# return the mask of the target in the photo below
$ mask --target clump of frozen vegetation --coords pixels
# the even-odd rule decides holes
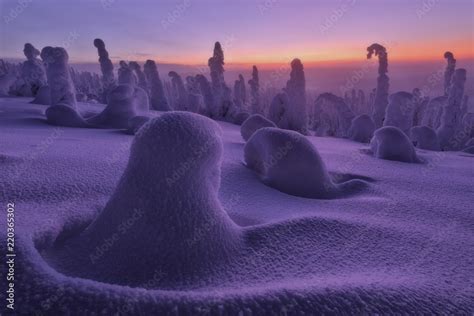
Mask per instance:
[[[393,126],[397,127],[403,131],[408,136],[414,120],[414,112],[415,106],[412,93],[401,91],[390,95],[388,107],[386,109],[385,118],[382,126]]]
[[[38,57],[40,54],[39,50],[35,48],[32,44],[26,43],[23,50],[24,54],[27,59],[21,66],[21,77],[24,82],[24,88],[22,89],[24,92],[23,96],[36,96],[40,88],[47,84],[47,80],[45,70],[42,61]]]
[[[0,96],[8,96],[11,87],[17,79],[17,73],[16,68],[13,64],[5,63],[3,59],[0,59]]]
[[[376,130],[370,144],[373,155],[377,158],[381,159],[390,160],[413,163],[419,161],[417,157],[415,149],[412,143],[406,134],[397,127],[389,126],[385,126]]]
[[[212,90],[214,97],[214,105],[210,113],[212,118],[219,119],[225,119],[229,121],[232,121],[237,112],[233,105],[232,98],[232,91],[227,85],[224,78],[224,55],[222,47],[220,43],[216,42],[214,47],[213,56],[208,61],[208,65],[210,69],[211,83]]]
[[[136,76],[133,71],[126,62],[122,60],[122,61],[119,62],[118,77],[118,84],[127,84],[135,86],[137,84],[138,80]]]
[[[434,151],[440,151],[440,146],[436,132],[431,128],[427,126],[413,126],[410,131],[410,136],[412,141],[417,148]]]
[[[271,121],[267,119],[263,116],[259,114],[254,114],[250,116],[242,123],[240,132],[242,137],[246,141],[258,130],[265,127],[276,127],[276,125]]]
[[[137,95],[141,89],[129,84],[119,84],[110,91],[107,97],[107,106],[101,113],[87,120],[91,124],[95,126],[125,129],[129,127],[129,120],[137,115],[137,105],[138,99]]]
[[[129,67],[134,71],[138,81],[137,84],[137,85],[145,91],[148,91],[148,88],[145,74],[143,72],[141,69],[140,65],[136,62],[135,61],[131,61],[130,63],[129,61]]]
[[[250,87],[250,97],[251,113],[258,114],[262,114],[263,112],[260,101],[260,90],[259,75],[258,71],[257,66],[254,65],[252,69],[252,79],[249,80],[248,83]]]
[[[456,64],[456,60],[452,52],[448,51],[444,53],[444,58],[446,59],[447,63],[446,68],[444,74],[444,95],[448,95],[451,84],[451,82],[453,75],[455,71]]]
[[[344,99],[331,93],[324,93],[319,95],[315,102],[314,109],[314,117],[313,128],[318,136],[329,136],[346,137],[354,115],[349,106],[345,103]]]
[[[172,106],[174,110],[184,111],[188,111],[192,110],[188,106],[187,93],[183,81],[181,77],[178,73],[174,71],[169,71],[168,75],[171,79],[171,88],[172,88],[171,92],[173,96],[173,100],[174,102],[173,106]]]
[[[373,112],[372,116],[376,127],[378,128],[382,126],[384,119],[387,105],[388,105],[389,77],[387,76],[388,70],[388,55],[385,47],[379,44],[374,43],[367,48],[367,58],[370,59],[373,55],[378,56],[379,64],[378,70],[377,87],[376,89],[373,107]]]
[[[375,125],[371,117],[367,114],[363,114],[357,116],[352,119],[351,125],[348,131],[348,138],[355,141],[363,143],[368,143],[371,139],[375,130]]]
[[[150,88],[151,107],[158,111],[168,111],[172,109],[169,105],[164,93],[163,83],[162,82],[159,75],[156,64],[153,60],[147,60],[144,66],[144,72],[147,78]]]
[[[199,87],[200,92],[202,96],[204,104],[204,110],[202,114],[212,118],[213,116],[212,112],[213,113],[215,106],[215,102],[214,97],[209,80],[203,75],[202,74],[198,74],[197,76],[196,74],[196,80]]]
[[[288,115],[287,113],[289,109],[289,102],[287,94],[285,92],[281,92],[274,96],[270,105],[268,117],[272,121],[280,128],[286,128],[288,125]]]
[[[297,131],[303,134],[307,134],[307,122],[306,99],[306,83],[303,65],[299,59],[294,59],[291,63],[291,67],[290,78],[287,82],[285,91],[288,96],[289,107],[285,114],[288,118],[282,121],[287,122],[287,126],[281,127],[283,128]]]
[[[75,108],[76,104],[75,89],[72,81],[68,64],[69,57],[65,49],[61,47],[49,47],[49,46],[42,49],[41,53],[41,57],[46,66],[47,81],[50,88],[51,100],[51,105],[63,104]]]
[[[280,191],[288,194],[302,197],[327,199],[352,194],[365,188],[367,184],[359,180],[352,180],[339,184],[333,182],[320,155],[317,150],[307,138],[298,132],[269,127],[265,127],[256,131],[247,142],[244,148],[244,158],[248,167],[255,171],[263,183]]]
[[[441,118],[441,126],[436,130],[440,144],[442,150],[449,150],[458,149],[461,145],[461,139],[456,138],[456,132],[458,132],[461,126],[461,107],[463,102],[464,88],[466,80],[466,69],[456,69],[453,76],[452,75],[451,85],[448,92],[448,98],[443,110]]]
[[[189,111],[202,114],[206,113],[203,98],[201,94],[200,87],[197,78],[194,76],[186,76],[186,84],[187,102]]]
[[[93,42],[98,51],[99,59],[100,66],[102,74],[102,86],[103,90],[100,96],[102,103],[106,103],[107,95],[110,89],[114,87],[116,83],[114,73],[114,67],[112,62],[109,57],[108,51],[106,50],[104,40],[97,38]]]
[[[137,85],[138,81],[137,76],[129,65],[124,61],[120,61],[120,67],[118,70],[118,85],[130,85],[134,90],[135,106],[137,111],[144,113],[148,112],[149,108],[149,98],[147,92],[143,89]],[[108,105],[113,104],[116,102],[117,95],[123,95],[123,88],[112,87],[107,96],[107,101]],[[122,101],[118,102],[121,103]]]
[[[111,283],[133,286],[146,286],[159,268],[161,278],[159,284],[161,288],[184,286],[229,260],[241,245],[241,232],[223,209],[218,198],[223,147],[221,130],[217,123],[203,116],[186,112],[169,112],[146,123],[136,134],[131,147],[128,164],[113,194],[104,208],[85,231],[65,241],[65,245],[51,250],[54,254],[53,266],[65,274]],[[95,255],[97,250],[123,223],[133,221],[133,229],[125,230],[117,244],[102,255]],[[130,258],[141,258],[144,260],[130,260]]]
[[[436,130],[441,124],[441,120],[442,110],[447,101],[447,96],[441,96],[433,98],[429,101],[426,107],[421,120],[421,125],[430,127]]]

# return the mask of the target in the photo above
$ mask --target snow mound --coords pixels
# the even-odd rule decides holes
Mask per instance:
[[[370,143],[370,146],[374,156],[381,159],[390,160],[413,163],[418,161],[414,147],[412,143],[405,133],[402,132],[399,128],[390,126],[385,126],[373,132],[375,133]]]
[[[474,154],[474,146],[469,146],[462,150],[463,152],[471,154]]]
[[[257,130],[258,130],[265,127],[276,127],[276,125],[271,121],[267,119],[263,116],[259,114],[254,114],[249,117],[242,123],[241,128],[241,135],[246,142]]]
[[[179,286],[204,275],[229,259],[240,244],[240,230],[223,210],[218,199],[220,180],[221,159],[223,148],[220,127],[210,119],[196,114],[184,112],[170,112],[148,122],[139,130],[132,144],[128,164],[113,194],[103,210],[83,232],[66,240],[50,250],[47,260],[59,271],[65,274],[116,284],[142,286],[159,271],[162,275],[159,286]],[[108,240],[115,244],[101,253],[97,253]],[[120,239],[111,241],[111,236],[120,231]]]
[[[58,104],[49,107],[45,113],[47,122],[52,125],[68,127],[91,127],[77,111],[73,108],[68,105],[62,104]]]
[[[368,143],[371,139],[375,130],[375,125],[372,119],[369,115],[364,114],[356,116],[352,121],[351,125],[348,131],[348,135],[349,139],[359,142],[364,143]]]
[[[141,127],[150,120],[150,117],[144,116],[136,116],[129,119],[128,124],[128,128],[127,133],[132,135],[136,134]]]
[[[250,113],[246,112],[240,112],[235,116],[234,120],[234,124],[241,125],[242,125],[244,121],[248,119],[250,117]]]
[[[244,158],[248,167],[256,172],[264,184],[291,195],[309,198],[329,199],[351,194],[360,190],[367,186],[366,182],[358,180],[351,180],[338,184],[333,183],[324,162],[313,144],[303,135],[297,132],[270,127],[264,127],[255,132],[247,142],[244,148]]]
[[[112,128],[129,128],[128,121],[137,115],[137,91],[142,89],[126,84],[120,84],[111,90],[107,97],[107,107],[98,115],[89,119],[88,122],[93,125]]]
[[[436,151],[440,151],[440,146],[436,132],[431,128],[427,126],[413,126],[410,131],[411,140],[414,142],[415,146],[421,149]]]
[[[48,85],[44,85],[38,89],[38,91],[33,101],[30,102],[34,104],[51,105],[51,91]]]

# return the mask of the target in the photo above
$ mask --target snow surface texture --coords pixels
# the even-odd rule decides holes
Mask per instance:
[[[369,143],[372,138],[373,134],[375,130],[375,125],[372,119],[369,115],[364,114],[355,117],[352,121],[348,132],[348,136],[351,140],[363,143]]]
[[[39,252],[74,236],[99,214],[114,192],[127,164],[131,136],[102,129],[72,129],[34,123],[43,116],[44,106],[29,104],[30,98],[0,98],[0,188],[1,201],[15,201],[16,233],[16,314],[21,315],[94,315],[236,315],[393,314],[430,314],[471,315],[474,310],[471,277],[473,272],[472,257],[474,242],[472,231],[474,217],[470,192],[474,175],[472,155],[453,152],[422,152],[426,164],[398,163],[374,158],[360,152],[366,145],[344,139],[329,137],[306,137],[317,149],[329,173],[340,182],[349,174],[374,179],[369,191],[349,197],[325,200],[293,197],[262,184],[252,171],[242,165],[243,143],[238,126],[221,121],[223,149],[221,161],[221,183],[218,193],[220,203],[231,219],[242,227],[244,249],[235,252],[232,262],[223,267],[216,265],[212,274],[186,280],[193,285],[183,289],[173,286],[170,292],[161,280],[165,275],[159,270],[142,286],[153,290],[102,283],[81,278],[73,278],[57,272],[45,263]],[[116,253],[124,241],[122,232],[141,234],[132,216],[119,226],[107,225],[112,237],[94,255]],[[196,243],[204,237],[211,224],[193,228]],[[103,105],[78,103],[79,110],[100,112]],[[166,200],[165,194],[152,196],[162,205]],[[0,252],[5,254],[6,238],[0,240]],[[190,190],[182,190],[180,195],[200,189],[204,182]],[[170,243],[178,247],[183,238],[178,237]],[[6,221],[1,220],[0,231],[6,231]],[[128,259],[139,263],[148,257]],[[138,244],[151,242],[149,238],[142,238]],[[0,274],[4,275],[6,265],[1,264]],[[2,289],[0,300],[5,303],[5,293]]]
[[[156,110],[161,111],[167,111],[171,110],[169,105],[164,94],[163,84],[160,78],[155,62],[151,60],[147,60],[144,66],[144,72],[147,78],[147,80],[150,86],[151,107]]]
[[[412,163],[419,161],[416,154],[414,146],[406,134],[397,127],[385,126],[375,131],[372,139],[370,145],[372,152],[376,158]]]
[[[50,90],[51,100],[51,105],[63,104],[75,109],[76,105],[75,90],[72,81],[68,64],[68,55],[65,49],[61,47],[51,47],[47,46],[42,49],[41,54],[42,59],[46,65],[47,75],[47,79]]]
[[[360,180],[351,180],[338,185],[334,184],[329,175],[322,159],[313,144],[304,136],[297,132],[268,127],[257,130],[244,146],[244,156],[246,164],[258,174],[263,183],[280,191],[291,195],[309,198],[320,198],[325,199],[338,197],[345,195],[352,194],[365,188],[367,184]]]
[[[373,109],[373,118],[376,128],[382,127],[384,119],[386,108],[388,104],[389,78],[387,75],[388,71],[388,55],[386,49],[382,45],[375,43],[367,48],[367,58],[370,59],[373,55],[378,56],[379,64],[378,71],[377,86],[374,100]]]
[[[56,268],[66,274],[111,283],[136,286],[143,286],[152,279],[158,267],[164,276],[160,282],[162,286],[185,286],[188,281],[207,273],[217,265],[225,263],[240,243],[239,230],[221,207],[217,195],[220,183],[220,167],[222,152],[221,128],[209,118],[191,113],[172,112],[153,119],[144,125],[136,135],[132,144],[129,161],[114,193],[96,219],[81,233],[51,250],[47,257]],[[115,247],[102,256],[96,258],[90,255],[114,233],[114,228],[130,219],[134,221],[134,229],[126,232]],[[194,229],[205,225],[209,228],[197,239],[194,235]],[[129,258],[142,258],[138,262]],[[123,271],[135,271],[124,275]]]
[[[431,128],[427,126],[415,126],[411,128],[410,135],[412,141],[417,148],[428,150],[437,151],[441,150],[436,132]]]
[[[265,127],[276,127],[276,125],[271,121],[267,119],[263,116],[259,114],[255,114],[250,116],[242,123],[240,133],[241,131],[242,138],[246,141],[258,130]]]
[[[412,93],[401,91],[390,95],[388,107],[386,109],[385,118],[382,126],[392,126],[397,127],[403,131],[408,136],[414,120],[414,115],[415,105]]]

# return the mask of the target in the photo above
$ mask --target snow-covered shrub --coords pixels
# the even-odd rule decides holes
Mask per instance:
[[[347,136],[348,129],[350,128],[353,117],[354,119],[354,114],[345,102],[343,98],[337,96],[331,93],[324,93],[319,95],[315,102],[314,109],[314,126],[313,127],[316,131],[316,135],[321,136],[332,136],[343,137]]]
[[[448,98],[443,110],[441,118],[441,125],[436,131],[440,143],[441,149],[446,150],[459,149],[461,145],[461,140],[456,137],[456,132],[460,130],[462,118],[461,117],[461,108],[463,100],[464,91],[464,87],[466,80],[466,69],[456,69],[452,78],[451,83],[448,93]]]
[[[390,160],[413,163],[419,161],[416,155],[415,149],[412,143],[406,134],[397,127],[389,126],[385,126],[376,130],[370,144],[371,149],[373,154],[376,158]]]
[[[410,135],[411,139],[417,148],[435,151],[439,151],[440,147],[437,135],[435,131],[431,128],[427,126],[415,126],[411,128]]]
[[[375,125],[371,117],[367,114],[363,114],[357,116],[353,118],[352,122],[347,134],[349,139],[359,142],[364,143],[368,143],[371,139],[375,130]]]
[[[385,118],[382,126],[393,126],[397,127],[402,130],[405,134],[409,135],[410,130],[413,124],[414,119],[415,105],[412,93],[402,91],[391,94],[389,98],[389,103],[386,109]]]
[[[352,180],[339,184],[335,184],[330,177],[323,160],[314,146],[305,136],[297,132],[270,127],[266,127],[255,132],[247,142],[244,148],[244,158],[247,166],[257,174],[263,183],[280,191],[288,194],[302,197],[327,199],[353,193],[364,188],[367,183],[357,180]]]
[[[243,138],[246,141],[258,130],[265,127],[276,127],[276,125],[271,121],[259,114],[254,114],[250,116],[242,123],[240,131]]]

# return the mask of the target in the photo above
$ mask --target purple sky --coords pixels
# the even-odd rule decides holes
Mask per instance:
[[[446,50],[451,49],[457,57],[474,58],[474,12],[472,0],[347,0],[343,1],[289,0],[242,0],[238,1],[182,0],[172,1],[80,0],[1,0],[0,9],[2,18],[0,32],[1,57],[22,57],[23,43],[30,42],[40,49],[46,45],[67,47],[72,62],[97,61],[97,53],[91,42],[97,37],[103,38],[113,59],[137,60],[154,59],[160,62],[189,64],[206,62],[211,53],[214,41],[220,40],[224,46],[227,63],[285,63],[294,57],[299,57],[306,63],[321,61],[364,58],[366,46],[376,41],[387,45],[391,59],[437,59]]]

